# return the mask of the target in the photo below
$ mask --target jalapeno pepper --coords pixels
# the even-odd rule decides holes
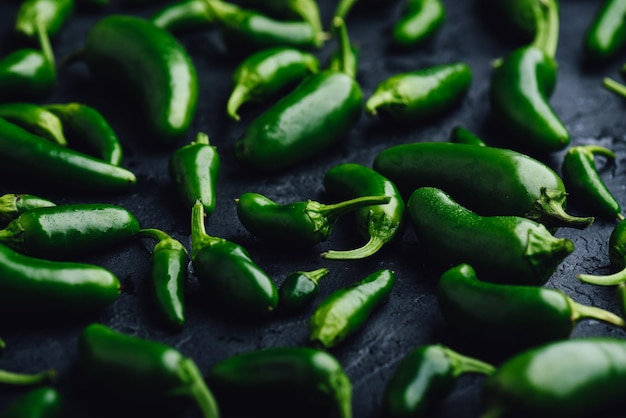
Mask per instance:
[[[319,61],[314,55],[289,47],[273,47],[258,51],[247,58],[238,66],[233,75],[234,87],[228,100],[227,107],[227,114],[236,121],[240,120],[238,109],[245,103],[249,101],[263,101],[288,87],[298,83],[308,75],[319,71]]]
[[[367,101],[365,107],[367,113],[373,116],[379,114],[394,121],[409,122],[416,122],[428,119],[446,112],[459,102],[469,89],[472,79],[472,72],[469,66],[463,63],[447,64],[395,75],[380,83]]]
[[[178,32],[202,29],[213,24],[214,20],[210,10],[206,4],[205,0],[182,0],[165,6],[150,17],[150,19],[156,26],[174,33]]]
[[[371,274],[362,280],[348,287],[337,290],[324,299],[316,308],[309,321],[309,341],[316,346],[327,349],[336,346],[362,327],[371,315],[373,311],[385,301],[391,292],[395,281],[395,275],[391,270],[383,269]]]
[[[61,418],[62,399],[58,391],[52,387],[47,386],[31,390],[21,396],[0,412],[0,418]]]
[[[616,56],[626,42],[626,1],[622,0],[603,0],[585,33],[583,39],[583,52],[588,60],[594,62],[604,62]]]
[[[0,117],[52,142],[64,146],[68,144],[64,134],[61,120],[53,113],[41,106],[30,103],[15,102],[17,103],[0,103]]]
[[[243,193],[237,201],[237,216],[246,229],[261,240],[301,247],[313,246],[327,239],[332,232],[337,221],[341,216],[361,208],[374,205],[387,203],[391,200],[389,196],[364,196],[329,205],[324,204],[311,200],[286,204],[279,204],[258,193]]]
[[[340,71],[325,70],[307,78],[293,91],[249,124],[242,136],[235,144],[235,155],[241,167],[256,171],[273,171],[285,169],[318,154],[348,133],[360,116],[362,107],[362,92],[357,82],[347,74]],[[350,42],[343,30],[340,40],[343,59],[350,51]],[[343,27],[343,22],[340,18],[334,24],[338,28]]]
[[[31,210],[42,207],[49,207],[56,206],[56,204],[46,199],[36,196],[28,194],[7,194],[0,196],[0,222],[6,223],[11,221],[20,215]]]
[[[313,29],[319,33],[323,32],[319,8],[316,0],[244,0],[243,3],[250,6],[267,12],[280,18],[299,18],[310,24]]]
[[[378,154],[373,163],[373,168],[394,183],[406,197],[418,187],[431,186],[443,189],[461,204],[483,216],[496,215],[512,215],[526,217],[545,224],[550,229],[562,226],[568,226],[582,229],[594,222],[592,217],[581,218],[568,215],[564,209],[567,194],[561,178],[549,167],[536,159],[511,150],[445,142],[417,142],[389,147]]]
[[[573,243],[568,239],[555,237],[541,224],[525,218],[514,216],[500,216],[482,217],[453,201],[443,190],[431,187],[421,187],[412,193],[407,203],[407,210],[417,237],[431,255],[445,264],[466,263],[472,265],[482,280],[512,284],[540,285],[545,283],[559,265],[574,249]]]
[[[389,203],[384,204],[367,206],[355,211],[358,231],[369,240],[361,247],[349,250],[329,250],[322,253],[322,257],[329,259],[359,259],[371,256],[377,252],[394,238],[402,228],[404,221],[405,204],[400,192],[394,184],[382,175],[371,169],[360,164],[346,163],[334,167],[327,171],[324,177],[324,186],[330,194],[341,199],[350,199],[370,195],[385,195],[390,197]]]
[[[15,23],[15,30],[19,33],[29,38],[35,38],[37,35],[37,23],[41,23],[49,36],[54,36],[67,22],[74,12],[75,4],[74,0],[24,0],[18,10]]]
[[[140,403],[179,397],[186,397],[192,399],[200,409],[204,418],[219,418],[218,406],[193,359],[185,356],[177,350],[165,344],[120,333],[104,325],[95,323],[85,327],[80,336],[78,346],[79,365],[82,371],[94,384],[117,397],[131,399]]]
[[[432,344],[418,347],[406,355],[397,366],[386,385],[383,397],[383,411],[385,417],[392,418],[412,418],[425,417],[452,391],[460,376],[469,373],[476,373],[490,376],[496,370],[493,366],[475,358],[465,356],[451,349],[440,344]]]
[[[181,202],[186,208],[191,209],[198,199],[203,204],[205,215],[211,215],[215,209],[217,195],[216,191],[220,168],[220,158],[215,146],[210,145],[208,136],[200,131],[192,143],[177,149],[171,156],[169,162],[169,172],[178,192]]]
[[[455,331],[464,335],[465,341],[470,340],[479,345],[518,351],[556,340],[569,338],[575,325],[580,321],[586,319],[595,319],[622,328],[626,328],[626,324],[622,318],[606,310],[578,303],[561,291],[538,286],[520,286],[490,283],[479,280],[473,268],[467,264],[461,264],[446,271],[439,280],[437,294],[439,307],[443,316]]]
[[[445,5],[439,0],[406,0],[404,8],[401,15],[394,25],[392,32],[392,40],[394,45],[404,47],[412,47],[421,44],[432,37],[442,26],[444,22],[446,14]]]
[[[596,275],[582,274],[578,275],[578,279],[586,283],[600,285],[610,286],[619,284],[626,281],[626,221],[621,220],[613,229],[609,238],[609,257],[612,268],[617,271],[608,275]]]
[[[485,2],[495,13],[494,17],[498,18],[497,23],[500,23],[507,35],[511,35],[520,41],[527,42],[531,41],[536,35],[539,24],[536,9],[543,0],[489,0]],[[547,0],[552,3],[557,3],[553,0]]]
[[[239,245],[219,237],[214,237],[206,234],[204,223],[204,212],[202,204],[198,200],[192,210],[192,262],[193,270],[200,283],[208,292],[210,298],[221,303],[229,311],[254,318],[266,317],[274,311],[278,304],[278,294],[276,286],[272,280],[250,257],[248,251]]]
[[[266,413],[271,413],[270,408],[292,406],[297,413],[302,412],[302,408],[313,409],[322,409],[320,417],[329,413],[344,418],[352,418],[352,386],[340,363],[329,353],[311,348],[303,347],[276,347],[243,353],[229,357],[212,365],[207,376],[207,382],[215,393],[220,403],[241,404],[242,398],[253,404],[257,413],[260,404],[268,407]],[[267,399],[274,399],[278,396],[282,401],[278,403],[267,403]]]
[[[279,299],[279,310],[286,313],[291,313],[301,311],[312,303],[319,293],[319,288],[318,284],[319,280],[326,276],[329,272],[329,268],[322,268],[311,271],[299,271],[289,274],[283,281],[278,289]]]
[[[450,142],[456,143],[469,144],[479,146],[487,146],[487,144],[480,138],[470,131],[465,128],[461,126],[455,126],[451,132],[450,137]]]

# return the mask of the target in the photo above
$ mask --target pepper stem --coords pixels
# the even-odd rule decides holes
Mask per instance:
[[[363,207],[368,206],[388,203],[392,197],[389,196],[363,196],[333,204],[328,205],[309,200],[306,206],[306,211],[320,214],[328,219],[329,223],[333,223],[336,219],[345,214]]]
[[[210,143],[209,137],[206,133],[202,132],[198,132],[196,136],[196,139],[191,143],[194,144],[205,145],[209,145]]]
[[[335,10],[334,15],[335,17],[339,17],[343,19],[345,19],[348,14],[357,0],[340,0],[340,1]]]
[[[191,218],[192,222],[191,228],[192,234],[192,258],[203,248],[207,246],[211,246],[224,241],[222,238],[210,236],[206,232],[204,221],[205,215],[204,208],[200,200],[197,200],[192,208],[192,214]]]
[[[548,189],[543,186],[540,190],[541,195],[537,200],[531,210],[523,216],[527,218],[543,224],[549,228],[568,227],[572,227],[578,229],[584,229],[589,226],[594,222],[594,217],[576,217],[568,214],[564,208],[568,194],[560,190]]]
[[[377,108],[383,105],[391,103],[397,103],[402,101],[402,98],[397,95],[394,91],[388,90],[379,90],[374,92],[367,101],[365,105],[365,110],[368,115],[373,116],[377,116]]]
[[[311,271],[305,272],[301,272],[301,274],[316,284],[320,281],[319,280],[326,276],[329,272],[329,268],[322,268]]]
[[[626,86],[610,78],[607,77],[602,80],[602,85],[609,90],[625,98],[626,98]]]
[[[203,378],[194,361],[188,358],[182,361],[180,365],[181,378],[185,384],[189,395],[194,399],[201,410],[204,418],[219,418],[219,409],[216,401],[212,393],[205,383]]]
[[[585,283],[604,286],[609,286],[618,285],[621,283],[626,283],[626,268],[613,274],[601,276],[602,275],[593,275],[581,274],[577,276],[578,280],[579,280]]]
[[[551,58],[555,57],[558,45],[559,27],[559,13],[558,6],[555,0],[540,0],[534,4],[534,12],[537,25],[537,30],[535,38],[532,44],[541,49]]]
[[[494,373],[496,369],[491,365],[475,358],[465,356],[447,347],[441,347],[448,359],[452,367],[454,377],[457,377],[465,373],[478,373],[486,375],[490,375]]]
[[[335,17],[333,20],[333,30],[339,33],[339,49],[337,59],[339,71],[347,74],[351,77],[355,79],[356,71],[353,59],[351,64],[352,48],[346,26],[342,17]]]
[[[340,250],[329,250],[321,254],[321,257],[328,259],[344,260],[353,259],[360,259],[368,257],[376,253],[383,247],[386,242],[382,237],[376,236],[372,236],[365,245],[359,248],[348,250],[338,251]]]
[[[296,13],[303,18],[303,20],[309,24],[314,29],[315,33],[320,35],[316,36],[317,46],[320,47],[327,36],[324,32],[322,26],[318,4],[313,0],[291,0],[289,3],[290,8]]]
[[[146,229],[141,229],[138,234],[140,238],[150,238],[154,239],[158,241],[163,241],[171,238],[169,235],[162,231],[154,228],[144,228]]]
[[[614,152],[604,147],[597,145],[589,144],[591,145],[582,145],[578,147],[590,153],[594,156],[599,155],[608,159],[613,160],[617,157]]]
[[[56,370],[47,370],[43,372],[34,374],[26,374],[16,373],[4,370],[0,370],[0,383],[4,384],[26,386],[35,385],[39,384],[53,381],[56,377]]]
[[[37,20],[36,29],[39,43],[43,54],[50,68],[56,71],[56,67],[55,60],[52,48],[50,42],[48,34],[44,24],[43,24],[40,19]]]
[[[236,121],[240,121],[240,117],[238,114],[238,110],[240,106],[250,98],[250,90],[248,86],[244,84],[237,84],[234,88],[228,100],[227,105],[227,113],[230,117]]]
[[[551,272],[570,254],[574,251],[574,245],[572,241],[566,238],[556,238],[543,227],[543,232],[539,229],[528,229],[528,244],[524,255],[527,261],[534,271],[536,279],[540,281],[545,281]]]
[[[577,321],[581,319],[595,319],[622,328],[626,328],[626,323],[623,318],[606,310],[597,307],[580,304],[569,298],[568,299],[572,312],[572,316],[571,317],[572,321]]]

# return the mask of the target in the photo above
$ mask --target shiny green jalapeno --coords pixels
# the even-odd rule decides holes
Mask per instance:
[[[315,346],[326,349],[335,347],[358,330],[362,328],[371,315],[375,308],[381,305],[389,296],[395,282],[395,275],[391,270],[383,269],[371,274],[362,280],[348,287],[337,290],[324,299],[316,308],[309,321],[309,340]]]
[[[400,192],[392,182],[372,169],[359,164],[348,163],[338,165],[328,170],[323,178],[324,186],[330,194],[341,199],[350,199],[370,195],[385,195],[390,197],[389,203],[369,206],[356,210],[355,214],[358,230],[368,240],[362,247],[349,250],[328,250],[322,254],[322,258],[333,259],[359,259],[371,256],[377,252],[394,238],[402,228],[404,221],[405,204]]]
[[[585,33],[583,39],[583,52],[589,61],[602,63],[614,57],[622,48],[626,42],[626,1],[622,0],[603,0]]]
[[[329,268],[321,268],[311,271],[299,271],[289,274],[283,281],[278,289],[279,299],[279,304],[278,308],[281,312],[290,313],[301,311],[310,305],[319,293],[319,288],[318,284],[319,280],[326,276],[329,272]]]
[[[5,194],[0,197],[0,222],[7,223],[13,220],[24,213],[37,208],[46,207],[52,207],[57,205],[53,202],[40,197],[28,194]]]
[[[46,386],[40,388],[34,389],[22,395],[0,412],[0,418],[61,418],[62,399],[58,391],[54,388],[50,386]]]
[[[254,171],[272,171],[283,170],[320,153],[348,133],[361,116],[363,95],[360,87],[353,77],[341,71],[331,70],[324,70],[307,78],[294,90],[249,124],[242,136],[235,144],[235,155],[242,168]],[[334,22],[336,30],[340,30],[340,45],[344,67],[346,63],[345,57],[350,53],[350,44],[343,20],[339,19]]]
[[[565,154],[561,168],[564,181],[573,200],[589,210],[592,214],[609,220],[624,219],[621,213],[621,206],[615,197],[607,187],[600,176],[594,163],[594,156],[599,155],[611,160],[615,160],[615,154],[610,150],[604,147],[596,145],[572,146]]]
[[[450,142],[456,143],[469,144],[479,146],[488,146],[483,140],[467,129],[461,126],[455,126],[451,132],[450,137]]]
[[[395,46],[408,47],[419,45],[429,39],[440,29],[444,22],[446,13],[445,8],[441,0],[406,0],[405,7],[400,17],[393,26],[392,35],[392,41]]]
[[[408,353],[397,366],[386,385],[383,396],[383,416],[389,418],[411,418],[426,417],[450,393],[461,376],[470,373],[475,373],[485,375],[491,375],[496,370],[493,366],[475,358],[465,356],[441,344],[430,344],[421,346]]]
[[[174,33],[186,31],[198,30],[211,26],[214,22],[213,17],[210,10],[206,4],[205,0],[184,0],[169,4],[164,7],[151,16],[150,19],[156,26]]]
[[[15,30],[19,33],[29,38],[37,38],[37,24],[40,22],[49,36],[54,36],[68,21],[74,12],[75,4],[75,0],[24,0],[18,10],[15,22]]]
[[[323,32],[319,8],[316,0],[244,0],[243,3],[252,7],[261,9],[280,18],[299,18],[310,24],[313,29],[319,33]]]
[[[581,320],[590,319],[601,321],[622,328],[626,327],[624,320],[619,316],[603,309],[578,303],[561,291],[540,286],[521,286],[490,283],[479,280],[473,268],[467,264],[461,264],[446,271],[439,280],[437,295],[439,308],[446,321],[455,331],[465,335],[464,339],[486,346],[503,348],[518,351],[549,342],[569,338],[575,325]]]
[[[36,208],[21,214],[0,231],[0,243],[22,253],[34,256],[54,259],[72,257],[80,254],[91,253],[118,245],[136,236],[139,231],[139,223],[132,213],[120,206],[105,204],[73,204]]]
[[[227,113],[234,120],[240,120],[238,109],[245,103],[249,101],[263,101],[288,87],[298,83],[308,75],[319,71],[319,60],[313,55],[291,47],[273,47],[258,51],[247,58],[238,66],[233,75],[234,86],[227,103]]]
[[[501,364],[493,374],[486,379],[483,388],[483,403],[486,409],[480,418],[530,417],[547,418],[578,418],[601,415],[623,405],[623,387],[626,382],[626,340],[620,338],[597,337],[593,338],[581,338],[555,342],[522,352]]]
[[[0,117],[52,142],[64,146],[68,145],[63,129],[63,125],[60,119],[53,113],[48,110],[44,107],[31,103],[18,102],[14,103],[0,103]]]
[[[82,372],[88,379],[100,388],[114,395],[140,403],[153,402],[158,399],[167,399],[184,397],[192,399],[202,412],[204,418],[219,418],[218,406],[193,359],[186,357],[179,351],[167,345],[154,341],[120,333],[104,325],[95,323],[84,328],[79,338],[78,349],[79,366]]]
[[[198,199],[202,203],[205,215],[211,215],[215,209],[217,193],[216,192],[221,162],[216,147],[210,144],[208,135],[201,132],[196,135],[195,141],[178,149],[172,153],[169,162],[169,172],[178,192],[181,202],[187,209],[191,209]]]
[[[266,317],[274,311],[278,304],[278,291],[272,279],[250,258],[248,251],[239,245],[222,238],[208,235],[205,230],[204,221],[204,211],[201,202],[197,201],[192,210],[192,262],[193,270],[203,288],[207,290],[209,295],[213,300],[218,301],[229,311],[253,318]]]
[[[378,154],[373,163],[373,168],[398,186],[406,198],[416,189],[423,186],[433,186],[445,191],[461,204],[483,216],[496,215],[512,215],[526,217],[546,225],[550,229],[562,226],[576,227],[582,229],[594,222],[592,217],[581,218],[572,216],[566,213],[564,208],[567,194],[562,179],[549,167],[536,159],[511,150],[445,142],[418,142],[389,147]]]
[[[559,265],[574,249],[573,243],[568,239],[555,237],[541,224],[525,218],[514,216],[481,216],[460,205],[442,190],[432,187],[422,187],[415,190],[408,199],[407,210],[417,237],[431,255],[444,264],[453,264],[466,263],[472,265],[482,280],[511,284],[541,285],[545,283]]]
[[[618,285],[623,282],[626,283],[626,221],[621,220],[613,229],[610,235],[608,244],[609,246],[609,259],[612,267],[615,272],[608,275],[599,275],[581,274],[577,276],[579,280],[586,283],[600,285],[609,286]]]
[[[470,67],[463,63],[455,63],[436,66],[407,73],[395,75],[380,83],[367,101],[365,107],[367,113],[372,116],[379,115],[397,122],[416,122],[428,119],[446,112],[458,103],[464,96],[470,87],[472,79],[472,72]]]
[[[156,140],[169,145],[187,133],[196,111],[198,95],[198,82],[197,75],[193,62],[182,44],[167,31],[158,27],[146,19],[134,16],[110,15],[101,19],[90,29],[85,45],[71,59],[82,59],[96,80],[108,84],[136,102],[141,110],[143,122]]]
[[[246,229],[261,240],[300,247],[313,246],[327,239],[331,234],[338,219],[342,216],[363,207],[387,203],[391,200],[389,196],[363,196],[333,204],[323,204],[316,201],[310,200],[285,204],[279,204],[258,193],[244,193],[237,200],[237,216]]]
[[[212,365],[206,378],[220,403],[240,405],[242,399],[246,399],[258,409],[260,405],[266,405],[268,414],[272,408],[293,407],[298,414],[303,412],[302,408],[320,410],[323,417],[330,413],[341,418],[352,418],[352,383],[335,357],[324,351],[306,347],[276,347],[238,354],[227,358]],[[274,399],[277,395],[282,399],[279,403],[268,403],[267,399]]]

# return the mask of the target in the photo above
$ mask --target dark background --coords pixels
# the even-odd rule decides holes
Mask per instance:
[[[495,363],[501,359],[486,347],[467,344],[455,337],[441,318],[434,290],[443,266],[433,265],[409,226],[395,243],[368,259],[357,261],[322,260],[319,255],[323,250],[355,248],[363,242],[348,219],[339,222],[329,240],[311,249],[295,252],[286,247],[267,245],[254,239],[237,220],[233,199],[245,192],[259,192],[281,203],[313,199],[328,203],[322,183],[326,170],[340,163],[355,162],[370,166],[376,153],[392,145],[420,141],[446,141],[453,127],[461,124],[493,144],[506,144],[506,138],[489,117],[488,88],[492,60],[521,45],[490,11],[473,1],[443,0],[447,9],[446,23],[436,37],[425,46],[397,52],[389,48],[389,29],[402,10],[403,1],[389,1],[367,8],[357,4],[346,21],[352,41],[360,47],[359,80],[366,100],[379,82],[394,74],[461,60],[471,66],[475,77],[470,90],[462,104],[441,118],[424,123],[400,126],[363,116],[347,137],[319,156],[279,174],[248,174],[237,165],[231,149],[249,121],[269,105],[249,104],[241,109],[242,122],[232,122],[224,112],[231,85],[230,77],[240,59],[230,55],[214,29],[180,35],[197,68],[200,79],[199,106],[190,132],[176,146],[190,142],[199,130],[208,133],[222,158],[216,211],[207,221],[207,233],[237,242],[249,250],[253,259],[279,284],[289,272],[328,267],[331,273],[321,282],[321,298],[382,268],[394,269],[397,281],[388,302],[375,312],[362,330],[331,351],[344,367],[354,386],[354,417],[378,417],[383,389],[399,360],[418,345],[443,342],[460,351]],[[158,323],[150,306],[148,281],[152,240],[133,242],[101,254],[79,258],[111,269],[123,282],[124,292],[110,308],[92,315],[59,319],[39,311],[31,321],[7,313],[0,318],[0,334],[8,346],[0,356],[0,368],[30,373],[53,367],[59,374],[58,386],[65,400],[67,416],[95,417],[143,415],[108,396],[100,396],[82,380],[76,366],[77,336],[88,323],[101,322],[122,332],[163,342],[193,358],[204,373],[215,362],[237,353],[270,347],[307,344],[307,321],[314,307],[300,315],[257,322],[236,319],[216,308],[205,298],[191,274],[187,295],[188,322],[180,333],[169,332]],[[19,173],[4,174],[0,181],[0,193],[33,193],[60,203],[106,202],[124,206],[135,214],[142,227],[160,228],[190,247],[190,216],[178,204],[166,167],[173,148],[164,148],[142,130],[135,109],[122,92],[95,84],[84,66],[79,63],[59,71],[59,85],[45,103],[84,102],[102,111],[123,142],[125,155],[122,165],[137,174],[138,184],[126,194],[101,196],[78,194],[40,183],[19,182]],[[583,65],[580,45],[583,33],[601,2],[588,0],[562,0],[557,86],[551,102],[571,133],[573,145],[595,143],[613,149],[618,156],[613,165],[597,159],[604,181],[623,204],[626,200],[624,163],[626,122],[624,101],[600,87],[603,76],[616,77],[626,53],[604,66],[591,69]],[[560,229],[556,235],[573,239],[576,249],[557,270],[546,286],[560,289],[579,302],[617,311],[614,290],[578,283],[576,273],[609,273],[608,238],[615,223],[598,220],[585,230]],[[106,13],[126,13],[149,17],[164,4],[131,7],[130,2],[111,0],[111,4],[100,12],[78,9],[63,30],[51,40],[58,61],[81,46],[90,27]],[[483,377],[465,376],[433,416],[440,417],[473,418],[481,415],[480,393]],[[19,1],[0,0],[0,57],[21,45],[12,37],[12,25]],[[575,327],[573,337],[605,335],[623,337],[625,332],[595,321],[583,321]],[[254,409],[260,415],[270,414],[283,401],[279,395]],[[319,0],[324,23],[327,28],[336,2]],[[334,39],[316,52],[323,66],[336,46]],[[0,408],[24,391],[1,388]],[[537,157],[558,170],[563,153]],[[570,213],[583,214],[577,208],[570,204]],[[170,416],[197,416],[191,411]]]

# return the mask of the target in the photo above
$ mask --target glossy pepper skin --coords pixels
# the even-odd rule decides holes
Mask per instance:
[[[19,194],[11,193],[0,196],[0,222],[7,223],[18,217],[20,215],[31,210],[42,207],[52,207],[57,205],[54,202],[34,195],[26,194]]]
[[[31,256],[55,259],[73,257],[82,254],[91,253],[118,245],[135,237],[139,231],[139,224],[135,216],[123,207],[109,204],[72,204],[38,208],[31,210],[20,215],[0,231],[0,243],[20,252]]]
[[[483,140],[467,129],[461,126],[455,126],[451,132],[450,137],[450,141],[454,143],[458,143],[474,145],[483,147],[487,145]]]
[[[609,246],[609,259],[614,273],[607,275],[598,275],[582,274],[578,275],[578,279],[586,283],[607,286],[619,285],[626,282],[626,222],[622,219],[613,229],[610,235],[608,244]]]
[[[446,265],[464,263],[471,264],[482,280],[510,284],[541,285],[545,283],[559,265],[574,249],[573,243],[565,238],[556,238],[541,224],[525,218],[514,216],[481,216],[460,205],[442,190],[432,187],[421,187],[412,193],[407,203],[407,211],[417,237],[431,255]]]
[[[367,206],[355,211],[358,232],[368,240],[362,247],[349,250],[329,250],[323,253],[322,257],[329,259],[359,259],[368,257],[374,254],[394,239],[398,232],[402,230],[404,223],[405,203],[395,184],[371,168],[355,163],[345,163],[333,167],[326,172],[323,180],[324,186],[329,193],[339,199],[352,199],[360,196],[375,195],[385,195],[390,197],[389,203],[384,204]]]
[[[373,168],[394,183],[407,198],[415,189],[425,186],[437,187],[445,191],[461,204],[483,216],[498,215],[512,215],[526,217],[546,225],[549,229],[561,226],[567,226],[583,229],[593,223],[593,218],[580,218],[571,216],[565,212],[566,190],[562,180],[556,172],[542,162],[521,153],[505,149],[444,142],[414,142],[390,147],[380,152],[374,159]]]
[[[251,122],[235,145],[235,155],[242,168],[253,171],[266,172],[284,170],[318,154],[346,135],[361,116],[363,95],[360,87],[353,77],[341,71],[331,70],[324,70],[304,80],[297,88]],[[342,20],[336,20],[335,27],[341,31],[340,44],[343,59],[350,53],[350,43]]]
[[[603,0],[585,33],[583,39],[583,52],[588,61],[598,63],[602,63],[616,56],[623,47],[626,42],[626,1],[622,0]]]
[[[234,120],[241,120],[237,110],[248,101],[263,101],[275,95],[286,88],[299,82],[310,74],[318,72],[319,68],[319,61],[314,55],[291,47],[271,47],[254,53],[245,59],[236,69],[233,75],[234,86],[227,103],[227,113]]]
[[[75,4],[75,0],[25,0],[21,4],[16,17],[15,26],[15,31],[29,38],[33,39],[37,37],[37,21],[41,23],[49,36],[54,36],[68,21],[74,12]]]
[[[319,280],[326,276],[329,272],[329,268],[321,268],[311,271],[299,271],[289,274],[283,281],[278,289],[279,299],[279,304],[278,309],[284,313],[294,313],[303,310],[312,303],[319,293],[319,288],[318,284]]]
[[[166,5],[151,16],[150,19],[156,26],[174,33],[204,29],[211,26],[214,22],[213,17],[210,10],[206,4],[205,0],[183,0]]]
[[[494,374],[487,378],[483,387],[483,395],[485,411],[481,418],[530,417],[579,418],[597,415],[623,405],[622,389],[626,381],[626,343],[623,339],[604,337],[580,338],[555,342],[522,352],[500,365]]]
[[[267,317],[275,310],[278,304],[278,293],[275,283],[251,258],[247,250],[239,245],[222,238],[210,236],[205,232],[203,206],[198,200],[192,210],[192,262],[193,270],[203,288],[207,290],[210,298],[221,303],[225,308],[234,313],[252,318]]]
[[[389,296],[395,282],[395,275],[391,270],[383,269],[371,274],[362,280],[348,287],[337,290],[324,299],[316,308],[309,321],[309,340],[314,346],[326,349],[336,346],[358,330],[362,328],[371,315],[375,308],[381,305]]]
[[[440,310],[447,323],[451,325],[455,331],[463,334],[465,338],[483,346],[496,346],[517,352],[531,347],[558,340],[569,338],[576,324],[583,319],[595,319],[622,328],[626,326],[622,318],[606,310],[578,303],[561,291],[540,286],[522,286],[491,283],[479,280],[474,269],[469,264],[461,264],[444,272],[438,283],[437,297]]]
[[[408,353],[397,366],[386,384],[383,396],[383,416],[389,418],[410,418],[427,417],[445,397],[452,392],[460,375],[471,373],[476,373],[484,375],[491,375],[496,370],[493,366],[477,359],[465,356],[441,344],[431,344],[421,346]]]
[[[177,397],[187,397],[194,401],[201,411],[204,418],[219,418],[218,406],[212,394],[206,385],[193,359],[186,357],[179,351],[167,345],[154,341],[120,333],[104,325],[95,323],[84,328],[79,338],[78,347],[78,358],[81,371],[93,384],[117,397],[124,397],[140,403]]]
[[[324,351],[306,347],[276,347],[243,353],[229,357],[212,365],[207,375],[207,381],[220,402],[232,401],[241,403],[241,399],[258,401],[257,405],[264,405],[268,408],[292,406],[296,412],[304,407],[309,408],[320,408],[327,412],[342,418],[352,418],[352,385],[339,362],[330,354]],[[268,404],[267,400],[278,396],[283,400],[276,404]],[[270,413],[269,409],[262,411]]]
[[[211,215],[215,209],[217,194],[217,186],[221,164],[221,160],[216,147],[210,144],[208,135],[200,131],[194,141],[174,151],[169,159],[169,172],[178,193],[180,201],[185,208],[191,209],[198,199],[202,203],[206,216]]]
[[[186,134],[190,126],[196,111],[198,96],[198,80],[194,64],[183,45],[167,31],[159,28],[146,19],[134,16],[110,15],[99,20],[90,30],[85,45],[76,58],[82,59],[97,82],[106,83],[133,100],[139,106],[143,123],[158,142],[168,145]]]
[[[46,386],[40,388],[34,389],[22,395],[8,406],[0,412],[0,418],[60,418],[62,410],[62,397],[56,389],[50,386]]]
[[[15,102],[13,103],[0,103],[0,117],[23,128],[36,135],[62,146],[66,146],[67,142],[63,130],[63,126],[61,121],[56,115],[45,108],[36,104],[24,102]]]
[[[406,4],[401,16],[394,25],[392,31],[392,41],[395,46],[406,47],[412,47],[421,44],[432,37],[442,26],[445,20],[446,12],[445,7],[440,0],[406,0]]]

